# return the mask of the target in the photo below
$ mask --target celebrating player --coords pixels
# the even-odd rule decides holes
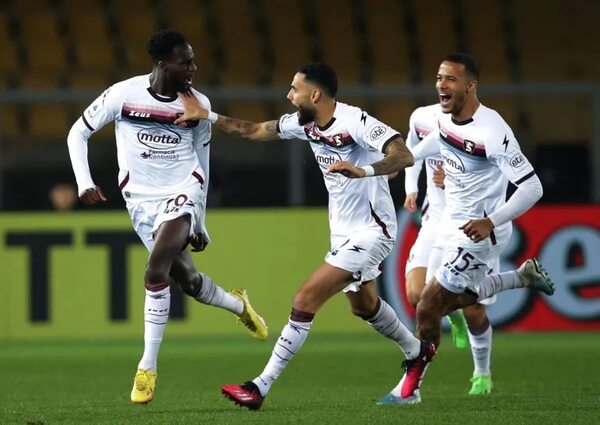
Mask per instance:
[[[479,75],[479,66],[471,56],[466,54],[455,54],[445,58],[438,71],[436,87],[439,95],[441,111],[437,119],[437,128],[412,150],[417,161],[440,153],[443,160],[446,205],[439,229],[443,246],[440,266],[424,289],[417,307],[417,337],[439,346],[441,318],[454,310],[473,305],[502,291],[522,287],[530,287],[550,295],[554,294],[554,284],[536,259],[528,259],[516,270],[498,274],[489,274],[497,270],[500,253],[508,242],[512,229],[511,221],[531,208],[542,197],[542,185],[532,166],[523,154],[511,130],[498,113],[480,103],[476,93]],[[389,395],[396,397],[397,403],[407,403],[419,396],[419,383],[423,377],[432,358],[420,357],[409,365],[401,381]],[[508,181],[513,182],[518,188],[509,200],[505,200]],[[417,382],[414,392],[408,392],[406,381]]]
[[[119,185],[135,230],[148,250],[149,256],[145,272],[144,351],[135,376],[131,397],[132,403],[145,404],[153,399],[157,374],[157,357],[170,310],[170,280],[177,282],[185,293],[201,303],[221,307],[237,315],[253,336],[259,339],[267,339],[267,328],[263,319],[253,310],[244,289],[234,289],[228,293],[215,283],[211,278],[196,270],[189,251],[184,248],[189,244],[197,251],[203,250],[210,241],[205,225],[206,199],[209,180],[209,157],[211,126],[207,121],[186,122],[184,126],[175,125],[175,120],[184,110],[176,92],[183,90],[190,90],[206,108],[211,108],[207,97],[191,88],[192,80],[196,69],[192,48],[181,33],[171,30],[163,30],[152,36],[146,46],[153,63],[152,74],[136,76],[118,83],[109,88],[88,107],[72,127],[68,136],[68,147],[81,201],[87,205],[107,201],[101,189],[91,177],[87,156],[87,142],[91,135],[108,123],[114,120],[119,166]]]
[[[294,77],[287,97],[297,109],[297,113],[283,115],[279,120],[257,123],[221,116],[201,105],[193,94],[183,94],[185,113],[178,121],[208,119],[225,132],[256,141],[295,139],[309,141],[329,193],[329,209],[331,240],[331,250],[325,255],[325,260],[296,292],[289,321],[284,327],[265,368],[256,378],[241,385],[223,385],[222,393],[237,404],[253,409],[259,409],[272,385],[289,362],[300,349],[306,339],[316,313],[329,298],[341,291],[345,292],[353,313],[365,320],[378,332],[397,342],[407,359],[432,356],[435,348],[429,343],[422,343],[401,323],[396,314],[386,302],[377,296],[374,280],[380,273],[379,266],[392,249],[396,230],[396,217],[388,183],[388,174],[395,173],[413,164],[413,159],[398,132],[356,107],[337,101],[337,78],[333,69],[322,63],[312,63],[300,67]]]
[[[427,194],[422,209],[422,225],[417,238],[411,249],[406,267],[406,292],[409,301],[415,309],[425,284],[429,281],[440,265],[442,253],[443,240],[438,239],[439,227],[445,205],[443,161],[440,155],[436,155],[417,162],[415,166],[406,169],[405,177],[406,198],[404,206],[409,212],[415,212],[418,192],[418,180],[422,162],[426,163],[426,174]],[[450,323],[453,341],[458,348],[465,348],[470,343],[475,368],[471,381],[470,395],[479,395],[490,394],[492,386],[491,373],[492,328],[486,314],[485,305],[493,304],[497,298],[493,296],[474,305],[465,307],[463,316],[462,310],[457,310],[447,316]],[[407,137],[407,146],[412,149],[437,126],[437,117],[441,112],[440,103],[418,108],[411,115],[409,122],[409,133]],[[494,265],[493,270],[498,271],[499,263]]]

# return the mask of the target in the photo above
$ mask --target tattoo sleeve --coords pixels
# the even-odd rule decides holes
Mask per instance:
[[[255,141],[266,141],[278,139],[277,126],[277,120],[268,121],[261,123],[257,123],[249,121],[237,119],[220,115],[220,118],[217,123],[218,128],[229,134],[237,135],[243,138]]]
[[[252,122],[228,117],[221,115],[219,120],[217,122],[217,126],[222,130],[227,133],[236,135],[244,138],[248,138],[259,129],[259,124]]]
[[[388,144],[385,158],[375,163],[371,164],[375,170],[375,174],[380,175],[395,173],[413,165],[414,164],[414,160],[413,156],[405,144],[402,138],[399,135]]]

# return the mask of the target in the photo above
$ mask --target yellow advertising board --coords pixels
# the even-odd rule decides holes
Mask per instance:
[[[124,212],[84,212],[4,213],[0,217],[0,339],[64,338],[105,339],[113,337],[142,337],[144,292],[143,279],[147,253],[131,226],[128,215]],[[288,317],[294,292],[322,261],[329,246],[329,233],[326,209],[282,209],[278,210],[210,210],[206,219],[212,241],[205,252],[193,254],[197,267],[226,289],[237,287],[247,288],[253,305],[267,320],[272,334],[278,334]],[[200,304],[172,289],[171,317],[166,336],[188,336],[245,332],[243,326],[235,324],[235,317],[226,311]],[[314,330],[337,332],[368,330],[363,321],[352,316],[344,296],[339,294],[325,306],[315,320]]]

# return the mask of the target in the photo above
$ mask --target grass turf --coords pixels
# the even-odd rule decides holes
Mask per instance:
[[[392,343],[374,334],[344,335],[311,335],[299,355],[294,359],[275,385],[260,411],[252,412],[235,406],[220,395],[220,384],[240,382],[259,374],[270,354],[274,337],[263,343],[241,337],[215,337],[193,340],[165,340],[161,351],[159,377],[154,401],[147,406],[134,406],[129,401],[129,392],[142,345],[136,341],[70,342],[0,342],[0,424],[183,424],[200,423],[223,424],[331,424],[339,423],[476,424],[584,424],[597,423],[600,406],[600,376],[596,362],[600,353],[599,333],[543,334],[503,334],[498,331],[494,337],[493,368],[494,387],[492,395],[478,398],[467,395],[472,368],[471,352],[454,348],[450,339],[445,337],[439,354],[428,371],[422,391],[423,403],[413,406],[378,406],[374,403],[396,384],[401,375],[400,364],[402,356]]]

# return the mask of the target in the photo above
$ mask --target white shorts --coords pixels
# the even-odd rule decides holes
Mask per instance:
[[[426,215],[423,216],[422,223],[417,238],[410,250],[405,269],[405,275],[415,268],[424,267],[422,268],[428,267],[429,259],[431,253],[435,242],[439,234],[439,228],[441,213],[432,212],[428,211]]]
[[[477,293],[477,288],[488,273],[499,273],[500,255],[508,243],[511,235],[512,226],[494,234],[494,238],[489,237],[479,243],[474,243],[463,234],[448,235],[447,239],[441,239],[445,241],[440,265],[435,273],[436,280],[445,288],[451,292],[459,294],[468,290]],[[492,301],[481,300],[480,304],[491,304]]]
[[[134,229],[148,250],[151,251],[154,245],[154,234],[162,223],[189,214],[191,219],[190,236],[197,235],[201,235],[207,240],[209,240],[207,232],[204,225],[204,217],[206,197],[204,192],[201,187],[197,185],[168,197],[161,200],[151,201],[146,201],[138,203],[127,202],[127,208],[133,224]]]
[[[382,234],[380,227],[376,229],[368,229],[350,234],[346,236],[331,236],[331,250],[325,257],[325,261],[331,265],[350,272],[356,281],[348,285],[343,292],[359,292],[362,282],[373,280],[381,274],[381,264],[391,251],[395,241]]]

